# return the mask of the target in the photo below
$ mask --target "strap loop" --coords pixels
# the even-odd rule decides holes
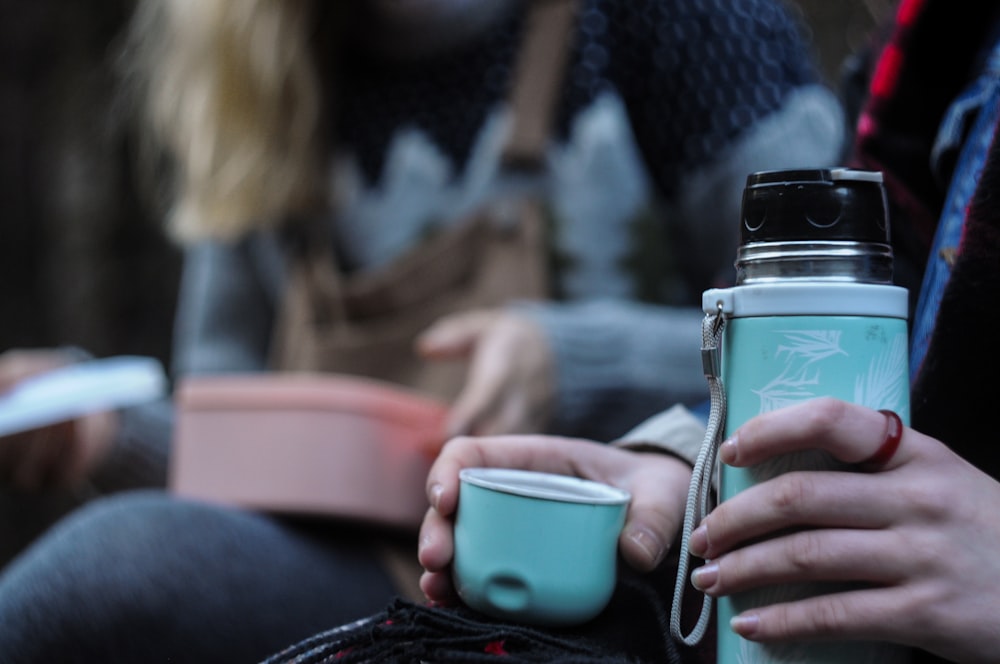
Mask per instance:
[[[719,355],[722,337],[727,322],[721,304],[715,313],[706,314],[702,324],[702,357],[710,393],[710,411],[704,440],[694,467],[686,503],[678,568],[670,619],[670,629],[672,637],[689,646],[695,646],[701,641],[708,628],[712,607],[712,598],[704,594],[701,612],[697,622],[691,633],[685,636],[682,631],[681,620],[684,593],[687,582],[690,557],[690,539],[692,531],[711,509],[711,496],[718,451],[724,429],[726,413],[726,400],[721,378]]]

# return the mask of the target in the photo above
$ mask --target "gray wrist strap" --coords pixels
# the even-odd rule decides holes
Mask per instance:
[[[712,477],[716,470],[717,453],[723,435],[726,413],[726,398],[721,380],[720,361],[720,345],[726,321],[720,305],[717,312],[705,316],[702,325],[702,356],[705,375],[709,385],[710,397],[710,411],[704,440],[694,467],[686,503],[678,568],[670,619],[670,629],[672,637],[689,646],[698,645],[708,628],[712,607],[712,598],[706,595],[703,598],[701,613],[691,633],[686,636],[682,633],[681,616],[684,592],[687,583],[690,555],[690,537],[693,530],[711,509]]]

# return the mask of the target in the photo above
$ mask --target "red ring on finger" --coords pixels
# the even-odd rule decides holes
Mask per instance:
[[[878,449],[869,457],[860,463],[865,466],[876,468],[886,465],[898,450],[903,434],[904,426],[898,414],[891,410],[883,409],[878,411],[886,417],[887,427],[884,440]]]

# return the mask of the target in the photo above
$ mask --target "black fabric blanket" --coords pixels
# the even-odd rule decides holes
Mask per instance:
[[[419,605],[400,599],[395,600],[382,612],[359,622],[329,630],[297,644],[269,658],[265,664],[350,664],[360,662],[477,662],[583,664],[594,662],[608,663],[707,664],[715,661],[715,633],[713,627],[698,648],[687,648],[672,641],[669,636],[668,609],[673,590],[677,559],[674,554],[652,574],[640,575],[621,565],[618,585],[607,609],[595,619],[583,625],[560,629],[538,628],[494,619],[463,606],[437,607]],[[700,606],[700,596],[692,590],[685,595],[686,617],[695,620]]]

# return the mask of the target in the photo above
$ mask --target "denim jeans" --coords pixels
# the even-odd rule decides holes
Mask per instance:
[[[291,522],[258,514],[176,499],[162,493],[149,491],[119,494],[92,502],[64,519],[9,565],[0,576],[0,661],[27,664],[38,662],[255,662],[306,636],[385,608],[395,591],[367,544],[372,534],[356,528],[316,522]]]

